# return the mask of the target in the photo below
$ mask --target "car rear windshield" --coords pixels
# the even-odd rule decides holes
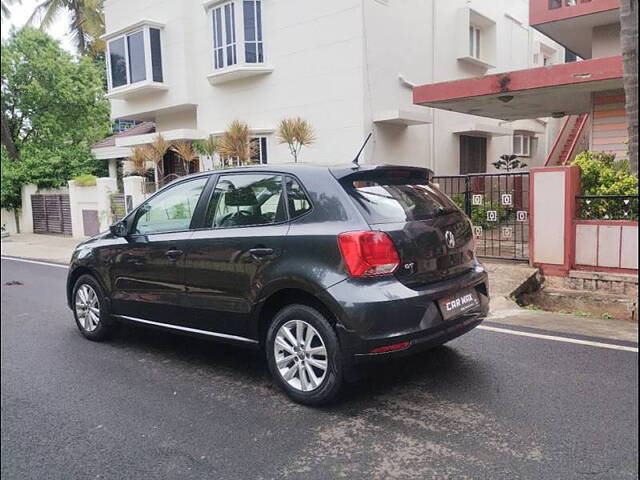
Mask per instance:
[[[343,185],[362,213],[369,224],[389,223],[431,219],[437,216],[453,212],[458,210],[455,204],[448,198],[425,180],[414,181],[406,178],[360,179],[342,181]]]

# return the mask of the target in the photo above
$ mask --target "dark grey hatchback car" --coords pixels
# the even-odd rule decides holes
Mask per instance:
[[[355,378],[359,363],[405,355],[449,341],[477,326],[488,312],[487,274],[475,257],[471,223],[455,204],[432,184],[428,169],[392,166],[330,167],[295,165],[281,165],[211,171],[184,177],[159,191],[105,232],[80,245],[73,255],[67,283],[68,302],[81,333],[90,340],[104,340],[122,320],[264,349],[271,375],[293,400],[306,404],[320,404],[334,398],[345,379]]]

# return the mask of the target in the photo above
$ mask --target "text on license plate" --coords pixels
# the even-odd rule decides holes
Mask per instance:
[[[479,301],[476,293],[472,291],[465,291],[457,295],[440,300],[439,302],[442,314],[445,320],[455,317],[475,307],[479,304]]]

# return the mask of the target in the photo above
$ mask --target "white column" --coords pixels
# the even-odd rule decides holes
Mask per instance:
[[[109,176],[110,178],[117,179],[117,169],[118,159],[114,158],[108,160],[108,164]]]
[[[104,178],[98,178],[96,183],[97,189],[97,200],[99,224],[100,231],[105,231],[113,222],[111,207],[111,195],[117,192],[117,181],[115,177],[108,177]]]
[[[144,185],[144,178],[140,176],[128,176],[123,178],[124,191],[125,197],[125,204],[134,208],[144,201],[145,197],[143,189]]]
[[[79,204],[78,191],[78,187],[73,179],[68,181],[69,198],[71,215],[72,231],[72,236],[75,238],[85,238],[82,214],[82,210]]]
[[[21,195],[21,212],[19,222],[20,220],[20,229],[21,233],[33,233],[33,216],[31,202],[31,195],[36,193],[38,189],[36,185],[32,184],[26,184],[22,186]]]

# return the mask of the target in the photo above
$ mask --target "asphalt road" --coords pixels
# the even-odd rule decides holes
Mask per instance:
[[[350,386],[337,404],[319,410],[293,404],[273,386],[260,353],[137,327],[127,327],[110,343],[90,343],[80,335],[64,302],[65,269],[3,260],[1,296],[2,479],[166,478],[239,479],[299,478],[312,479],[463,478],[636,479],[638,474],[638,354],[475,329],[446,346],[387,366],[368,380]]]

